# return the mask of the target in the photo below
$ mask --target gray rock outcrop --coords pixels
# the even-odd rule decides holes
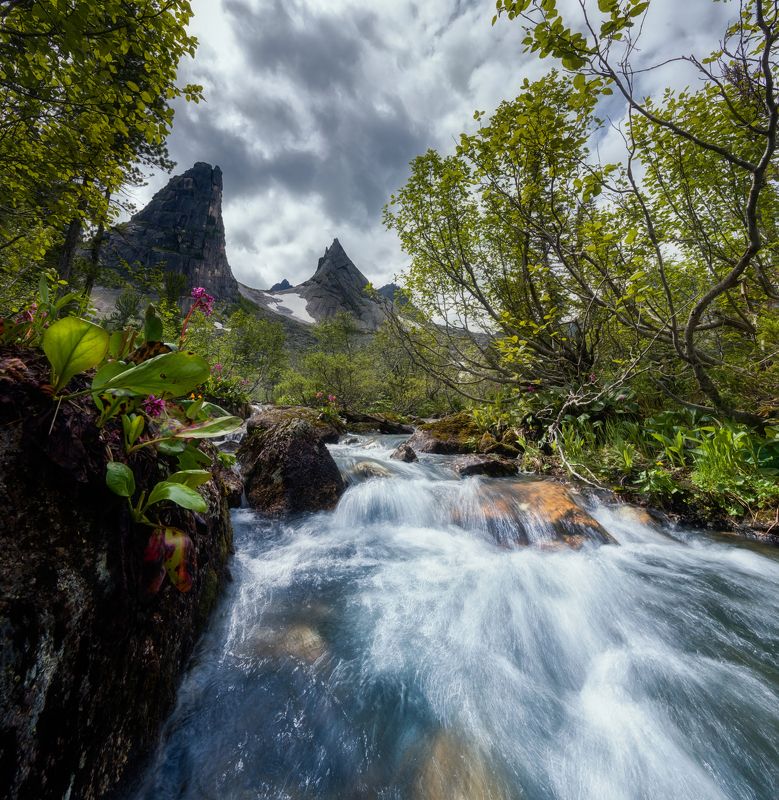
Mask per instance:
[[[199,161],[183,174],[175,176],[156,194],[145,208],[133,216],[129,222],[118,225],[107,234],[101,249],[100,260],[103,265],[122,269],[125,263],[146,268],[163,267],[165,271],[183,274],[186,280],[185,293],[192,287],[201,286],[218,299],[233,300],[238,299],[238,285],[233,275],[226,256],[224,227],[221,208],[223,183],[221,169]]]
[[[340,312],[352,313],[360,328],[367,331],[376,330],[386,317],[381,305],[364,292],[369,281],[354,264],[336,238],[320,259],[315,273],[311,278],[293,289],[307,300],[307,312],[317,320],[328,319]]]

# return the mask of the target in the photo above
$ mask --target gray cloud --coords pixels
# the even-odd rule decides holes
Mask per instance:
[[[381,207],[408,176],[408,162],[429,147],[449,150],[460,131],[473,128],[472,113],[476,108],[491,111],[501,99],[515,96],[524,77],[536,78],[553,65],[521,54],[521,29],[517,23],[490,24],[494,0],[377,0],[367,5],[357,0],[196,0],[193,30],[201,41],[196,60],[183,66],[181,79],[204,84],[206,103],[179,107],[169,145],[181,171],[198,159],[221,165],[225,177],[224,209],[230,261],[238,279],[260,287],[285,277],[296,283],[310,276],[324,247],[337,235],[359,267],[378,284],[389,280],[407,264],[395,237],[381,227]],[[706,0],[654,0],[644,46],[645,57],[713,48],[727,10]],[[157,175],[136,201],[142,204],[166,179]],[[561,5],[579,6],[575,0],[561,0]]]

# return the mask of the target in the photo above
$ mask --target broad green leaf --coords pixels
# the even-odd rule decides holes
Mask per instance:
[[[74,375],[96,366],[102,361],[106,354],[109,342],[109,335],[104,329],[85,320],[75,317],[66,317],[54,323],[43,334],[43,349],[52,367],[52,382],[55,392],[63,388]]]
[[[117,375],[133,366],[120,361],[113,361],[106,364],[97,371],[92,382],[92,387],[93,391],[98,391],[102,389],[108,381]]]
[[[148,497],[146,507],[158,502],[169,500],[186,509],[203,513],[207,511],[207,503],[201,495],[193,489],[183,484],[169,481],[161,481],[155,485]]]
[[[193,469],[177,471],[168,477],[168,481],[175,483],[180,483],[194,489],[208,482],[212,478],[211,473],[207,470]]]
[[[112,461],[107,464],[106,475],[106,484],[111,491],[120,496],[130,498],[135,492],[135,480],[133,471],[125,464],[120,462]]]
[[[182,428],[175,432],[175,438],[209,438],[222,436],[235,431],[244,423],[241,418],[233,416],[227,416],[206,420],[206,421]]]
[[[159,452],[165,455],[178,455],[184,452],[187,446],[185,442],[180,440],[166,439],[156,444],[156,447]]]
[[[177,396],[187,393],[208,379],[210,372],[207,362],[201,357],[190,352],[173,352],[160,355],[136,365],[107,381],[102,387],[103,391],[138,395]]]
[[[204,400],[202,398],[195,401],[190,402],[186,407],[185,413],[187,418],[190,420],[196,420],[198,417],[204,404]]]
[[[142,433],[145,425],[145,418],[140,414],[131,416],[126,414],[122,416],[123,429],[127,445],[131,447],[135,443]]]
[[[183,445],[178,455],[178,461],[179,469],[184,471],[188,470],[199,469],[203,467],[209,467],[212,460],[193,443],[197,440],[191,440],[185,443],[184,440],[177,440],[175,444]]]

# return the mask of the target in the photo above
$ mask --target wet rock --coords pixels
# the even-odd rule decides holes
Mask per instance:
[[[551,481],[525,481],[510,485],[510,490],[519,511],[526,515],[526,527],[548,533],[577,550],[585,541],[616,544],[612,536],[589,514],[577,505],[569,490],[562,485]]]
[[[410,434],[414,432],[414,426],[391,419],[384,415],[380,414],[371,414],[346,411],[343,416],[350,429],[363,433],[378,432],[384,434]]]
[[[290,420],[304,420],[309,423],[320,440],[327,444],[335,444],[346,431],[345,425],[339,418],[323,414],[317,410],[302,406],[264,406],[262,407],[253,407],[253,413],[247,422],[247,435],[259,429],[264,430]]]
[[[413,448],[407,443],[403,443],[397,447],[395,451],[391,454],[390,459],[397,460],[407,463],[411,463],[417,461],[418,459],[417,455]]]
[[[385,478],[391,476],[391,471],[379,463],[372,461],[363,461],[355,464],[351,471],[355,476],[363,478]]]
[[[659,527],[656,521],[646,509],[636,506],[624,504],[616,507],[615,512],[621,520],[627,522],[645,526],[654,529],[658,529]]]
[[[484,475],[490,477],[506,477],[516,475],[519,471],[517,462],[495,455],[470,455],[457,458],[453,465],[454,470],[462,477],[477,475]]]
[[[463,412],[452,415],[420,425],[407,443],[418,453],[453,454],[464,454],[476,452],[478,443],[482,435],[480,431],[469,414]]]
[[[157,594],[150,595],[144,575],[144,549],[151,530],[132,525],[125,502],[105,487],[106,443],[111,441],[121,452],[121,430],[109,424],[101,432],[94,423],[95,406],[88,399],[63,402],[52,427],[54,404],[39,386],[48,380],[49,366],[36,353],[14,354],[26,365],[23,371],[13,363],[0,370],[0,580],[0,784],[5,798],[98,798],[111,795],[127,769],[156,739],[160,724],[171,707],[181,673],[225,581],[232,540],[228,509],[216,480],[200,488],[210,510],[202,515],[166,510],[167,521],[188,533],[194,548],[191,591],[181,594],[166,580]],[[158,462],[147,449],[148,457],[133,463],[139,489],[147,490],[159,477]],[[73,390],[84,388],[76,378]]]
[[[339,444],[350,445],[355,445],[360,443],[360,439],[355,436],[347,436],[339,441]]]
[[[226,469],[219,474],[223,496],[225,497],[230,508],[236,508],[240,507],[244,488],[243,481],[239,473],[231,469]]]
[[[329,420],[323,419],[310,409],[288,408],[271,408],[254,415],[248,423],[248,432],[239,449],[237,455],[244,481],[247,500],[253,508],[273,515],[329,509],[334,507],[346,487],[337,466],[326,448],[326,441],[337,441],[343,431]]]
[[[315,628],[304,622],[299,622],[279,630],[274,630],[266,628],[259,630],[248,639],[243,655],[253,660],[266,658],[281,659],[290,657],[307,664],[314,664],[327,653],[327,646],[323,638]]]
[[[426,752],[415,780],[412,795],[415,800],[507,800],[508,796],[505,787],[476,748],[460,741],[457,737],[442,731],[436,737]]]

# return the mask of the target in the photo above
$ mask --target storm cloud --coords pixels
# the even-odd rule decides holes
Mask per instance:
[[[329,0],[194,0],[193,32],[201,42],[195,59],[181,65],[180,80],[203,84],[206,100],[198,105],[179,103],[169,148],[181,172],[198,160],[220,165],[224,175],[224,212],[229,259],[238,280],[261,289],[285,277],[295,284],[310,276],[325,246],[337,236],[360,269],[378,285],[390,280],[407,264],[394,235],[382,229],[381,208],[408,177],[410,161],[430,147],[451,150],[459,133],[472,127],[474,109],[490,111],[503,99],[516,95],[524,78],[537,78],[553,65],[522,54],[520,26],[503,21],[492,27],[494,0],[429,0],[425,2]],[[705,0],[653,0],[643,39],[642,58],[647,62],[680,53],[709,53],[734,9]],[[133,199],[143,205],[168,176],[157,175]],[[668,77],[658,75],[646,90],[657,91]],[[686,75],[678,69],[671,77],[677,85]],[[601,146],[607,153],[615,142],[605,138]]]

